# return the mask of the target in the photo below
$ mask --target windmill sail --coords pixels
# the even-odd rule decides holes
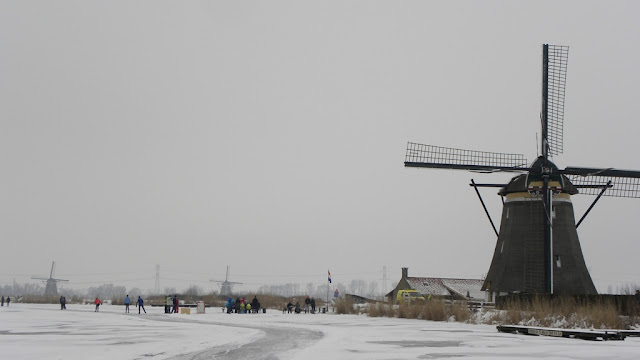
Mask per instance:
[[[557,155],[563,153],[563,132],[565,93],[569,46],[549,45],[545,48],[547,53],[546,60],[547,62],[546,87],[543,86],[543,91],[547,90],[545,95],[543,92],[543,99],[546,99],[546,134],[542,136],[547,140],[549,148],[549,155]]]
[[[436,168],[485,172],[497,172],[501,171],[512,172],[519,172],[528,171],[527,162],[522,155],[518,154],[498,153],[468,150],[421,144],[408,142],[405,158],[405,166],[410,167],[417,167]]]
[[[640,198],[640,171],[613,169],[582,168],[574,167],[568,167],[562,171],[567,175],[580,191],[581,194],[592,195],[599,195],[604,187],[611,181],[611,187],[605,191],[602,196],[630,198]]]

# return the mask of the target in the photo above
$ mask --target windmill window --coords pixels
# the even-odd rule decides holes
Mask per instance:
[[[557,255],[555,256],[556,264],[557,268],[561,268],[561,260],[559,255]]]

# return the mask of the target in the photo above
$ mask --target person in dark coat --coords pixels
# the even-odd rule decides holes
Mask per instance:
[[[139,310],[139,314],[140,314],[140,310],[143,310],[146,315],[146,311],[144,307],[144,303],[143,299],[139,296],[137,300],[137,306]]]
[[[260,309],[260,304],[256,296],[255,295],[251,302],[251,306],[252,310],[256,313],[258,313],[259,307]]]
[[[1,306],[4,306],[5,300],[4,296],[2,296],[1,301]]]
[[[66,308],[66,298],[63,296],[61,296],[59,302],[60,300],[61,310],[67,309]]]
[[[8,296],[6,300],[6,305],[9,306],[11,300],[9,296]]]
[[[178,313],[179,307],[179,298],[178,300],[177,295],[174,295],[173,300],[173,311],[174,313]]]
[[[309,295],[307,295],[305,300],[304,303],[305,303],[304,308],[304,312],[307,313],[309,312],[310,308],[310,303],[311,303]]]
[[[314,313],[315,313],[316,309],[316,303],[315,298],[311,298],[311,302],[310,300],[311,306],[311,312]]]
[[[235,304],[235,313],[240,313],[240,311],[241,301],[239,297],[237,299],[236,297]]]
[[[287,307],[288,313],[292,313],[293,305],[290,301],[287,305]]]

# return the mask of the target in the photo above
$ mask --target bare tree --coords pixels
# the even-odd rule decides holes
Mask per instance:
[[[368,292],[367,297],[372,298],[374,298],[378,296],[378,282],[374,280],[369,283],[369,288]]]

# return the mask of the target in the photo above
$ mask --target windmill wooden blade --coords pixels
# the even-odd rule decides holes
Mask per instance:
[[[545,111],[546,121],[546,127],[543,123],[543,137],[547,142],[549,155],[557,155],[563,153],[563,132],[564,110],[566,80],[569,46],[551,45],[545,45],[545,51],[546,71],[543,71],[543,111]]]
[[[640,178],[640,171],[632,170],[627,170],[611,168],[594,168],[572,167],[568,167],[561,171],[564,175],[577,175],[585,177],[588,176],[616,177]]]
[[[479,172],[525,172],[529,170],[527,166],[527,160],[520,154],[513,154],[486,152],[427,145],[409,142],[407,148],[404,163],[406,167],[413,167],[434,168],[463,170]]]
[[[560,172],[568,176],[571,181],[581,194],[592,195],[598,195],[604,187],[607,187],[607,183],[611,180],[611,186],[601,196],[632,198],[640,198],[640,171],[608,168],[601,169],[597,168],[568,167]]]

